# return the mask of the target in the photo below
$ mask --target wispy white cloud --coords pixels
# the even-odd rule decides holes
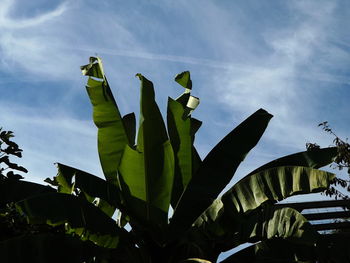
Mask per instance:
[[[269,28],[265,31],[259,33],[264,36],[265,44],[269,46],[272,51],[269,55],[264,57],[263,67],[254,70],[250,72],[244,72],[237,70],[227,70],[225,77],[216,80],[220,85],[220,99],[235,112],[251,112],[261,106],[277,116],[272,120],[270,128],[267,134],[270,140],[289,147],[300,147],[313,136],[317,139],[321,139],[315,127],[320,120],[315,119],[315,106],[322,102],[316,100],[310,95],[316,91],[319,95],[322,91],[319,86],[322,81],[339,84],[345,84],[349,83],[348,77],[331,74],[323,62],[338,54],[326,51],[330,48],[337,49],[328,42],[328,30],[333,21],[335,6],[335,2],[328,2],[321,5],[316,1],[290,1],[290,8],[297,20],[286,27]],[[250,60],[250,63],[259,64],[260,57]],[[315,123],[309,123],[311,119]],[[335,66],[340,67],[344,65]]]
[[[102,174],[97,153],[96,129],[93,125],[91,121],[82,121],[70,116],[59,115],[52,113],[46,113],[41,110],[17,105],[10,105],[4,101],[0,101],[2,108],[0,115],[2,123],[7,125],[3,129],[15,131],[15,140],[24,151],[23,158],[17,161],[29,170],[28,175],[25,175],[26,179],[41,183],[44,178],[53,176],[57,173],[54,163],[59,162],[76,167],[102,177]]]
[[[154,3],[146,8],[132,4],[117,5],[112,1],[93,5],[93,1],[86,4],[82,1],[64,1],[50,11],[24,19],[8,15],[14,6],[15,0],[1,1],[0,16],[0,71],[20,73],[20,77],[31,79],[49,79],[56,82],[59,88],[47,88],[45,98],[56,96],[57,90],[64,89],[70,95],[83,89],[84,82],[80,76],[78,67],[86,62],[87,57],[96,53],[104,58],[107,73],[111,84],[118,86],[117,100],[121,105],[121,110],[136,110],[135,98],[138,83],[132,76],[138,72],[150,74],[156,85],[158,98],[165,99],[170,89],[166,89],[175,73],[188,69],[192,70],[196,95],[201,96],[202,102],[195,114],[205,122],[197,139],[203,155],[239,120],[261,107],[265,108],[275,115],[264,138],[274,146],[267,149],[258,148],[251,161],[247,160],[250,167],[275,157],[277,149],[283,154],[302,148],[305,142],[314,139],[327,146],[327,140],[316,126],[318,120],[314,109],[321,104],[315,97],[323,95],[319,84],[345,85],[350,83],[347,76],[332,68],[348,67],[350,63],[349,53],[341,47],[347,43],[334,28],[338,1],[321,1],[293,1],[283,4],[283,8],[273,9],[261,2],[254,6],[237,1],[231,3],[209,2],[204,6],[201,1],[185,1]],[[75,159],[91,169],[89,160],[95,159],[96,149],[79,146],[80,136],[83,144],[95,146],[91,121],[89,125],[70,114],[77,107],[75,103],[69,105],[64,97],[62,103],[54,108],[62,107],[56,114],[51,109],[49,118],[35,111],[30,115],[20,111],[10,114],[11,118],[0,118],[21,133],[27,120],[35,123],[22,144],[31,155],[36,157],[36,161],[29,162],[34,172],[41,168],[38,160],[60,161],[53,157],[71,156],[64,161]],[[54,133],[52,157],[45,149],[37,152],[38,145],[50,145],[48,137],[35,138],[35,130],[45,130],[47,134]],[[68,127],[70,123],[75,127],[83,127],[90,134],[83,134]],[[93,155],[82,158],[79,149],[84,152],[94,151]],[[16,87],[15,92],[25,93],[27,89]],[[63,138],[71,138],[69,147]],[[57,118],[61,124],[68,123],[60,127],[56,122]],[[65,156],[64,151],[73,153]],[[31,116],[40,116],[37,120]],[[63,130],[59,136],[57,130]]]
[[[55,9],[46,13],[42,14],[32,18],[22,19],[14,19],[9,16],[9,12],[13,6],[16,0],[3,0],[0,4],[0,28],[11,29],[20,29],[27,28],[40,25],[62,15],[66,10],[69,2],[63,2]]]

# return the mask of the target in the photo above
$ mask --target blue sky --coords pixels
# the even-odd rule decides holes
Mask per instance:
[[[328,146],[333,138],[323,133],[317,124],[327,119],[341,137],[349,136],[350,60],[350,1],[325,1],[319,0],[281,1],[206,1],[198,0],[156,1],[69,0],[55,1],[34,0],[30,1],[2,0],[0,4],[0,106],[0,126],[15,132],[17,141],[24,150],[24,158],[19,162],[30,170],[26,179],[38,182],[57,173],[53,162],[64,163],[102,176],[97,153],[96,140],[96,129],[91,120],[91,107],[84,86],[87,79],[80,74],[79,65],[87,64],[89,56],[98,54],[103,60],[107,76],[122,113],[138,112],[139,82],[134,76],[138,71],[154,82],[159,106],[165,111],[167,96],[175,97],[183,91],[173,80],[176,74],[190,69],[193,82],[193,95],[200,97],[201,101],[193,116],[205,122],[195,140],[202,157],[227,133],[257,109],[263,108],[275,115],[260,143],[251,153],[238,171],[234,181],[239,179],[257,166],[280,156],[304,150],[306,142],[317,142],[323,146]]]

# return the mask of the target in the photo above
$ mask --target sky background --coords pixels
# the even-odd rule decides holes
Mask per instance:
[[[333,138],[317,127],[318,123],[328,121],[341,138],[349,137],[350,117],[349,111],[350,85],[350,2],[346,0],[261,1],[257,0],[217,1],[189,0],[165,1],[66,0],[58,1],[33,0],[29,1],[0,0],[0,126],[15,133],[17,142],[24,151],[24,157],[18,161],[30,171],[25,179],[42,183],[46,177],[53,177],[56,173],[55,162],[59,162],[102,176],[97,152],[96,129],[91,119],[92,115],[90,103],[85,89],[86,77],[82,76],[78,66],[88,63],[89,56],[99,55],[103,60],[106,74],[122,114],[139,111],[139,82],[134,74],[141,73],[154,83],[159,106],[164,114],[166,110],[167,96],[176,97],[184,90],[173,80],[176,74],[190,69],[193,82],[193,95],[200,97],[201,103],[192,116],[204,122],[196,138],[196,145],[202,157],[222,138],[238,124],[259,108],[264,108],[274,115],[259,145],[250,153],[233,178],[232,184],[258,166],[281,156],[304,150],[306,142],[316,142],[322,146],[330,145]]]
[[[168,96],[177,97],[183,90],[174,80],[175,74],[190,69],[193,83],[193,95],[200,97],[201,103],[192,116],[204,122],[196,138],[196,145],[202,157],[222,138],[238,124],[259,108],[264,108],[274,116],[258,146],[251,152],[234,177],[233,183],[258,166],[281,156],[305,150],[305,142],[316,142],[322,146],[330,145],[333,138],[317,127],[318,123],[328,121],[340,137],[349,137],[350,117],[349,111],[350,85],[350,2],[346,0],[254,1],[213,1],[193,0],[159,1],[66,0],[58,1],[33,0],[29,1],[0,0],[0,126],[15,133],[17,142],[24,151],[24,157],[18,161],[30,171],[26,179],[37,182],[56,175],[55,161],[62,163],[102,176],[97,152],[96,129],[92,121],[91,106],[85,89],[86,77],[82,76],[78,66],[88,63],[89,56],[99,55],[103,60],[106,74],[122,114],[139,111],[139,81],[134,75],[140,72],[154,83],[159,106],[164,113]]]

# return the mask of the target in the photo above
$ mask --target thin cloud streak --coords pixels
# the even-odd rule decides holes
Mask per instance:
[[[287,20],[284,27],[267,13],[262,15],[254,8],[244,8],[244,1],[235,3],[226,9],[224,4],[212,2],[205,6],[199,1],[183,1],[178,4],[165,4],[162,14],[148,10],[149,14],[139,12],[139,7],[130,12],[121,5],[113,12],[114,2],[110,1],[108,10],[102,6],[84,5],[83,1],[78,1],[73,8],[68,1],[48,12],[34,18],[28,27],[10,27],[17,19],[8,18],[8,6],[16,1],[4,1],[0,10],[0,22],[4,21],[0,38],[1,72],[19,74],[22,82],[26,79],[40,81],[43,77],[57,83],[55,88],[48,87],[43,97],[46,99],[57,96],[58,90],[64,90],[67,96],[83,88],[84,84],[78,67],[87,62],[87,56],[97,53],[104,59],[108,75],[111,85],[115,79],[118,86],[121,82],[118,98],[120,108],[124,109],[131,104],[129,98],[134,100],[135,92],[129,85],[130,79],[126,75],[144,71],[154,76],[156,87],[169,84],[168,74],[190,69],[194,79],[195,91],[203,102],[197,111],[204,121],[199,148],[205,152],[215,142],[213,134],[218,137],[224,135],[212,119],[222,122],[226,129],[229,123],[236,121],[261,107],[265,108],[275,115],[262,142],[273,144],[281,153],[302,150],[305,142],[314,136],[315,141],[319,141],[315,108],[321,103],[313,98],[313,94],[323,95],[319,84],[349,85],[348,75],[329,68],[333,64],[338,68],[350,65],[345,51],[331,44],[341,41],[337,36],[338,32],[329,33],[329,27],[333,22],[338,1],[330,4],[320,4],[315,1],[291,1],[286,9],[272,11],[269,7],[265,12],[282,12],[276,17]],[[95,149],[96,142],[91,135],[82,135],[63,126],[62,136],[69,138],[72,142],[71,149],[58,144],[67,145],[62,139],[55,139],[55,150],[49,158],[58,161],[67,149],[79,156],[78,148],[85,152]],[[62,129],[48,118],[33,119],[36,128],[43,127],[49,132]],[[76,127],[87,128],[92,135],[95,128],[80,123],[79,116],[72,117],[68,114],[58,120]],[[67,104],[67,100],[61,97],[61,103],[56,104],[59,114],[76,110],[78,106],[71,100],[72,105]],[[268,156],[275,156],[271,146],[268,150],[260,149],[254,157],[261,160]],[[29,140],[35,132],[31,131],[23,145],[32,151],[37,146],[36,139]],[[90,156],[79,159],[78,167],[84,166],[96,161],[98,167],[98,159]],[[29,121],[37,112],[30,115],[18,111],[13,117],[24,123],[27,117]],[[26,129],[6,118],[6,123],[16,128],[17,135]],[[25,93],[27,89],[17,87],[13,82],[14,92]],[[92,143],[92,148],[79,146],[80,136],[85,144]],[[157,89],[157,96],[164,97],[167,89]],[[38,167],[31,166],[33,170],[40,169],[39,162],[35,161]],[[33,156],[39,157],[41,153],[34,150]],[[162,15],[169,15],[165,24]],[[18,102],[12,101],[12,107],[16,107]],[[172,19],[178,22],[168,25]],[[51,118],[56,119],[55,114],[51,112]],[[42,144],[51,145],[43,139]],[[77,109],[82,113],[86,109]],[[1,85],[8,82],[1,80]],[[320,139],[324,144],[327,139]],[[50,160],[43,156],[45,162]],[[171,54],[186,54],[181,56]]]
[[[0,101],[2,108],[0,115],[0,120],[5,124],[4,129],[14,131],[15,136],[14,140],[18,143],[23,150],[23,158],[17,161],[29,170],[28,175],[25,175],[26,179],[35,182],[42,183],[43,178],[55,176],[56,172],[56,168],[53,163],[60,162],[85,170],[98,176],[102,176],[97,150],[96,129],[91,121],[82,121],[70,116],[58,116],[54,114],[43,113],[40,109],[34,109],[16,105],[11,107],[5,101]]]
[[[60,16],[66,11],[68,6],[68,2],[64,2],[60,4],[57,8],[51,11],[32,18],[24,19],[13,19],[9,18],[8,14],[10,10],[13,6],[15,2],[14,0],[3,0],[1,4],[0,5],[0,28],[11,29],[20,29],[32,27],[37,26],[53,19]]]
[[[96,47],[97,48],[87,47],[76,48],[70,47],[60,47],[64,50],[74,50],[88,52],[97,56],[105,55],[132,58],[171,62],[187,64],[226,70],[229,72],[234,71],[238,74],[244,74],[248,73],[252,75],[260,75],[264,78],[274,75],[283,75],[281,69],[277,66],[274,68],[269,69],[268,67],[258,67],[253,65],[228,62],[223,62],[209,59],[184,56],[179,56],[155,53],[138,51],[139,50],[119,50],[102,48]],[[283,78],[287,80],[292,79],[309,80],[342,84],[350,84],[350,80],[345,76],[341,76],[324,72],[311,72],[305,73],[299,72],[297,76],[286,74]],[[256,80],[259,81],[259,76]]]
[[[278,29],[271,29],[264,33],[266,41],[273,51],[265,60],[266,62],[264,68],[258,68],[252,72],[245,73],[229,70],[224,78],[218,78],[216,82],[221,83],[218,87],[226,87],[220,89],[220,100],[234,112],[250,112],[261,106],[276,115],[276,120],[272,120],[271,125],[272,132],[268,133],[270,141],[290,147],[296,146],[306,142],[306,137],[315,136],[314,138],[320,138],[313,131],[313,127],[317,125],[317,119],[313,125],[307,122],[315,116],[314,108],[320,103],[309,96],[313,93],[321,94],[322,90],[318,86],[322,82],[341,84],[349,84],[349,78],[329,73],[329,69],[321,63],[323,59],[329,59],[334,54],[326,52],[326,57],[320,57],[320,49],[324,53],[331,47],[327,39],[327,29],[333,21],[335,6],[331,3],[318,8],[319,3],[313,1],[301,2],[290,8],[299,12],[298,16],[304,19],[286,28]],[[285,139],[288,133],[288,141]],[[312,9],[317,11],[308,11]]]

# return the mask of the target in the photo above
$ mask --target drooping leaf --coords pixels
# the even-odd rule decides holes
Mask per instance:
[[[290,208],[277,208],[271,205],[267,205],[256,209],[249,213],[243,214],[230,215],[227,213],[225,217],[219,217],[217,224],[209,224],[204,228],[198,228],[197,231],[201,231],[206,238],[208,243],[209,241],[214,248],[213,251],[225,252],[241,244],[248,242],[254,242],[273,239],[277,238],[284,239],[300,244],[312,246],[317,242],[319,235],[312,227],[308,221],[297,210]]]
[[[233,226],[233,232],[238,233],[240,243],[251,242],[256,242],[262,240],[277,238],[287,239],[303,244],[311,245],[315,244],[319,237],[319,234],[313,229],[311,225],[303,215],[296,210],[288,207],[282,208],[277,208],[273,206],[265,206],[255,210],[239,218],[239,224]]]
[[[45,193],[55,192],[55,189],[51,188],[51,187],[38,184],[30,182],[19,180],[3,179],[5,180],[0,180],[0,207],[1,207],[8,203],[12,202],[16,202],[31,196],[39,195]]]
[[[222,202],[233,204],[239,212],[246,212],[259,206],[263,203],[269,200],[274,202],[282,200],[292,195],[313,193],[320,192],[328,188],[335,178],[335,174],[321,170],[298,166],[282,166],[264,170],[252,175],[243,178],[222,196]]]
[[[95,257],[107,257],[110,252],[107,249],[101,248],[88,241],[83,241],[79,238],[61,234],[45,233],[26,235],[17,237],[0,242],[1,263],[25,263],[29,262],[44,263],[50,262],[55,263],[60,263],[64,262],[69,263],[74,263],[87,262]]]
[[[79,235],[84,240],[89,240],[102,247],[116,248],[121,238],[126,236],[125,230],[119,228],[114,220],[109,217],[98,208],[92,204],[82,199],[68,194],[50,193],[37,196],[31,197],[16,203],[17,209],[27,217],[29,223],[36,224],[46,224],[54,226],[60,225],[68,223],[71,231]]]
[[[232,131],[216,145],[203,161],[197,172],[197,174],[190,182],[180,200],[179,204],[175,210],[170,224],[171,228],[171,232],[179,234],[191,226],[198,216],[200,216],[229,182],[234,174],[237,168],[251,149],[256,145],[265,130],[272,115],[262,109],[260,109],[248,118]]]
[[[121,205],[121,201],[120,196],[121,196],[120,189],[113,184],[106,181],[98,177],[88,173],[72,167],[58,163],[57,162],[58,172],[55,181],[59,184],[58,188],[59,192],[71,194],[74,190],[74,189],[78,189],[85,194],[87,198],[92,197],[92,200],[97,197],[103,200],[99,201],[99,206],[107,215],[112,216],[116,208],[120,209]],[[73,184],[72,180],[73,176],[75,179]]]
[[[272,161],[258,168],[250,173],[249,175],[257,173],[260,171],[275,167],[284,166],[303,166],[317,169],[327,165],[333,162],[335,157],[337,156],[337,147],[330,147],[327,148],[314,149],[285,156]]]
[[[81,67],[84,75],[90,76],[87,83],[87,91],[93,107],[93,119],[95,124],[98,128],[98,149],[101,163],[104,174],[107,180],[117,185],[117,170],[119,166],[123,151],[125,147],[128,143],[128,139],[120,113],[108,83],[104,74],[101,60],[98,58],[90,58],[90,64]],[[101,80],[93,79],[97,78]]]
[[[291,166],[292,167],[277,167],[262,171],[256,174],[245,177],[224,194],[220,199],[215,200],[212,204],[195,222],[195,229],[199,229],[199,231],[206,234],[206,238],[214,243],[219,242],[221,250],[225,250],[233,247],[242,242],[234,233],[239,231],[236,229],[232,229],[232,225],[239,225],[241,221],[249,220],[247,218],[263,204],[275,202],[297,194],[304,194],[322,191],[327,188],[334,178],[334,174],[312,168]]]
[[[258,207],[262,204],[268,201],[272,203],[282,200],[293,195],[301,194],[305,194],[323,191],[333,182],[335,175],[331,173],[320,170],[305,167],[295,166],[287,166],[283,167],[277,167],[261,171],[256,174],[245,177],[236,184],[219,199],[215,200],[211,206],[197,219],[195,224],[198,226],[207,225],[216,229],[221,229],[221,218],[227,217],[230,218],[235,216],[239,213],[245,213]]]

